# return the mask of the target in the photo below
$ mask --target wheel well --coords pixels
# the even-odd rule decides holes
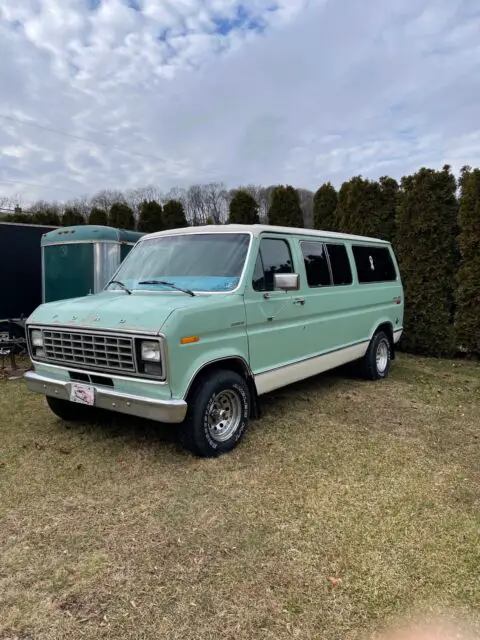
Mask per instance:
[[[381,331],[385,332],[390,342],[391,351],[391,355],[392,359],[395,359],[395,348],[393,328],[392,323],[387,322],[378,326],[375,330],[374,335]]]
[[[241,358],[231,357],[211,362],[203,366],[195,375],[191,382],[186,395],[187,399],[195,383],[199,378],[217,370],[231,370],[244,377],[249,387],[252,400],[250,418],[255,419],[260,417],[260,410],[257,391],[253,375],[245,362]]]

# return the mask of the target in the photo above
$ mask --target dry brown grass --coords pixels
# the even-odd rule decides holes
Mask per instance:
[[[0,638],[36,639],[87,638],[202,640],[314,638],[333,640],[369,637],[388,620],[421,612],[452,611],[467,616],[480,631],[480,510],[480,370],[479,365],[399,357],[388,382],[366,383],[340,375],[322,376],[265,398],[263,419],[253,423],[245,441],[234,453],[217,460],[198,460],[184,453],[176,444],[172,428],[130,422],[67,428],[48,411],[42,398],[28,393],[22,382],[0,381],[0,551]]]

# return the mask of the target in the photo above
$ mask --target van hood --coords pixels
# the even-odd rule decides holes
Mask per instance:
[[[150,333],[156,333],[160,332],[167,319],[175,310],[196,305],[203,305],[207,296],[199,296],[191,297],[183,294],[169,293],[135,292],[130,295],[123,291],[111,291],[78,298],[69,299],[40,305],[28,318],[28,324],[37,324],[61,327],[115,330],[122,331],[134,331]]]

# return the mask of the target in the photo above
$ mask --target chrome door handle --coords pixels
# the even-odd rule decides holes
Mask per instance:
[[[298,304],[303,306],[305,303],[305,299],[303,298],[296,298],[295,300],[294,298],[293,304]]]

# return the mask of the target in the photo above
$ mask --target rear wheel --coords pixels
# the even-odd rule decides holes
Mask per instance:
[[[361,363],[362,375],[369,380],[378,380],[387,377],[390,371],[391,363],[392,349],[390,340],[384,331],[379,331],[373,336],[368,349]]]
[[[49,396],[46,396],[47,403],[50,409],[56,416],[65,421],[70,422],[86,422],[94,420],[97,414],[97,410],[93,407],[88,406],[72,402]]]
[[[196,381],[189,397],[187,417],[181,428],[181,439],[183,446],[198,456],[207,457],[214,457],[232,450],[242,438],[248,425],[251,405],[251,398],[249,388],[245,379],[235,372],[228,370],[217,370],[200,378]]]

